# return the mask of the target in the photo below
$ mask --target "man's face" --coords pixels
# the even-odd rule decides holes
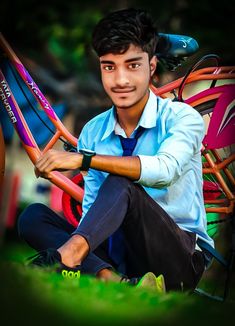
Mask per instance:
[[[148,90],[151,75],[154,73],[156,66],[156,58],[154,57],[149,61],[148,53],[145,52],[140,48],[133,45],[130,45],[129,49],[124,54],[111,54],[113,53],[106,54],[100,57],[101,75],[104,88],[106,92],[116,107],[122,109],[130,108],[139,102],[146,94]]]

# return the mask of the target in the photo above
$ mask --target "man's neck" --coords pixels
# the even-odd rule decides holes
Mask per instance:
[[[139,121],[144,110],[144,108],[148,100],[149,96],[149,92],[147,92],[145,96],[137,103],[131,107],[127,108],[116,108],[117,115],[117,119],[120,125],[125,132],[128,138],[130,136],[138,124]]]

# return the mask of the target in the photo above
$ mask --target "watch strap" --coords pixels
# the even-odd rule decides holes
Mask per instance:
[[[90,167],[91,163],[91,161],[92,157],[96,155],[97,154],[93,151],[84,149],[80,149],[79,151],[82,155],[83,154],[82,164],[80,168],[81,171],[88,171]]]
[[[92,156],[90,155],[83,154],[82,166],[81,166],[80,170],[83,171],[88,171],[90,167]]]

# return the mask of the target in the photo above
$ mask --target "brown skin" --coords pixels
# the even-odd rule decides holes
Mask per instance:
[[[56,150],[50,149],[38,159],[35,165],[35,173],[37,177],[42,177],[50,180],[50,172],[56,170],[58,171],[73,170],[80,168],[82,161],[83,156],[81,154],[77,153],[64,152]],[[91,163],[91,167],[96,170],[105,171],[112,174],[121,175],[127,177],[132,180],[138,180],[140,176],[140,162],[138,157],[123,157],[104,155],[97,155],[92,158]]]
[[[136,127],[149,97],[149,85],[150,79],[156,68],[157,61],[155,56],[149,61],[148,54],[132,44],[124,54],[114,54],[110,53],[100,57],[101,76],[103,85],[106,92],[116,107],[118,120],[119,124],[124,130],[128,138]],[[55,150],[51,149],[41,156],[37,161],[35,165],[35,176],[50,179],[50,172],[55,170],[59,171],[80,169],[82,162],[82,155],[78,153],[73,153]],[[126,177],[132,180],[139,180],[141,169],[139,157],[122,157],[103,155],[95,155],[91,161],[91,168]],[[73,267],[80,264],[89,252],[89,246],[85,238],[79,235],[74,235],[63,245],[58,250],[61,255],[63,263],[69,267]],[[96,275],[100,278],[107,280],[114,280],[117,278],[111,270],[104,269]]]

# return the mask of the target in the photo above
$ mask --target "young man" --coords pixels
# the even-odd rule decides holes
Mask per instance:
[[[149,84],[157,66],[157,59],[154,55],[158,39],[157,33],[148,14],[141,10],[127,9],[109,14],[98,23],[93,34],[93,46],[100,60],[101,75],[104,88],[113,103],[112,108],[94,118],[84,126],[78,141],[78,153],[50,150],[39,158],[35,167],[36,176],[50,179],[50,172],[54,170],[76,169],[88,170],[85,180],[85,194],[83,202],[83,216],[80,225],[75,229],[68,223],[42,204],[32,204],[21,214],[19,221],[19,235],[39,252],[33,263],[42,266],[58,264],[67,272],[80,270],[87,273],[92,273],[104,279],[113,279],[113,269],[120,275],[125,275],[131,280],[142,277],[146,273],[151,272],[158,276],[163,274],[167,290],[191,290],[195,288],[208,262],[208,255],[197,245],[201,241],[213,247],[213,242],[206,232],[206,219],[202,191],[201,144],[204,134],[204,125],[201,117],[191,106],[155,96],[149,89]]]

